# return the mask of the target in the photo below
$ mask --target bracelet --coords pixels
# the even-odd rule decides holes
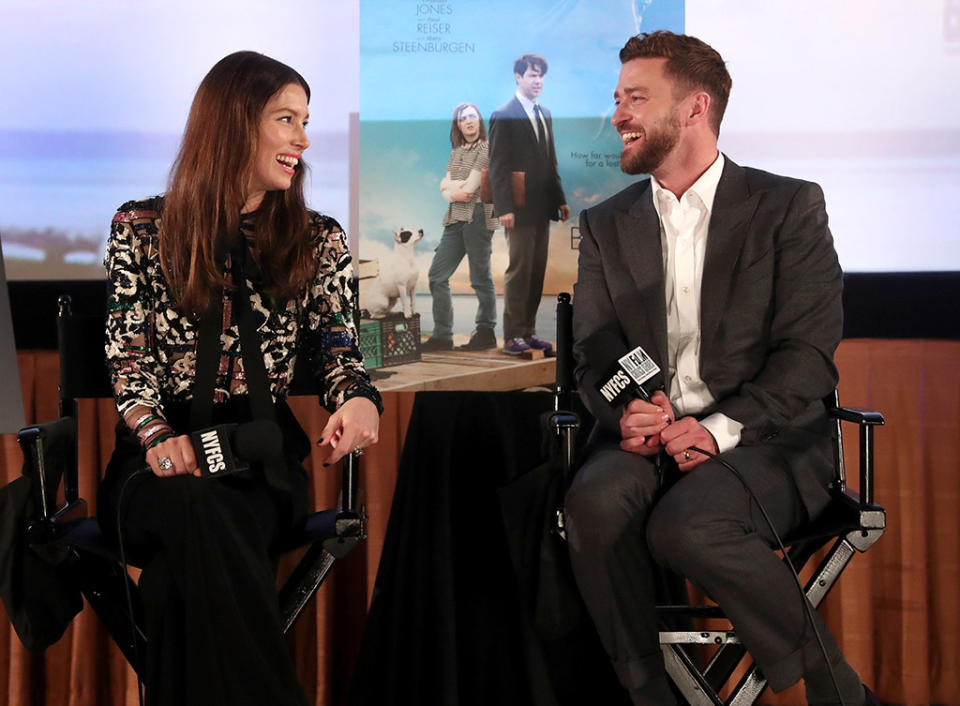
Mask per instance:
[[[147,448],[149,448],[164,439],[158,439],[154,440],[153,437],[158,434],[164,435],[167,439],[173,437],[173,431],[171,427],[165,423],[160,423],[155,425],[140,437],[141,444]]]
[[[165,433],[162,434],[156,439],[144,447],[148,450],[174,437],[171,435],[173,434]]]
[[[157,415],[151,413],[144,415],[139,419],[137,421],[134,430],[135,433],[138,433],[151,421],[158,419]]]
[[[139,429],[143,422],[147,419],[155,415],[151,412],[147,412],[146,414],[142,414],[133,424],[132,427],[135,429]]]
[[[348,390],[344,395],[343,401],[336,405],[338,408],[351,399],[358,397],[366,399],[375,405],[379,414],[382,415],[384,411],[381,396],[377,390],[371,386],[361,384],[355,385]]]

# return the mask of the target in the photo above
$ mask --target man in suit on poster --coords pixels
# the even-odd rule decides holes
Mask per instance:
[[[738,166],[716,149],[719,129],[732,82],[720,54],[696,38],[660,31],[631,38],[619,54],[622,64],[612,121],[622,139],[621,169],[628,174],[651,174],[582,214],[579,272],[574,301],[579,387],[598,422],[589,456],[576,476],[566,498],[567,531],[575,578],[622,684],[637,704],[673,704],[659,647],[651,566],[654,561],[690,579],[721,605],[776,692],[803,678],[809,704],[838,704],[836,689],[807,619],[792,574],[771,549],[773,538],[750,495],[730,471],[690,447],[719,453],[741,473],[782,537],[818,514],[827,503],[832,464],[829,424],[821,400],[838,382],[832,356],[842,334],[841,273],[827,221],[822,190],[815,184]],[[649,402],[638,400],[613,410],[594,389],[598,376],[586,354],[599,331],[614,332],[628,350],[640,345],[662,366],[664,391],[657,391]],[[863,704],[868,695],[824,623],[815,617],[845,705]],[[655,458],[663,458],[667,481],[660,488]]]
[[[517,90],[512,99],[493,112],[490,119],[490,178],[495,212],[505,229],[510,261],[505,274],[504,315],[504,353],[519,355],[532,348],[549,351],[552,345],[536,336],[535,318],[542,295],[549,239],[549,221],[558,219],[565,222],[570,216],[558,173],[552,119],[549,111],[538,103],[548,65],[544,58],[536,54],[524,54],[513,63]],[[517,197],[523,197],[523,204],[515,202]]]

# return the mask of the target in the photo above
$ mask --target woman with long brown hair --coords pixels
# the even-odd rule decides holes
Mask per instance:
[[[105,532],[121,535],[126,553],[144,564],[140,584],[147,628],[146,683],[148,704],[305,704],[280,628],[274,573],[269,547],[306,518],[308,481],[302,466],[311,444],[284,402],[298,350],[309,357],[322,403],[332,412],[319,443],[330,448],[329,463],[377,441],[381,400],[363,367],[352,315],[352,276],[345,235],[335,220],[306,209],[303,195],[309,86],[293,68],[255,52],[237,52],[219,61],[201,82],[193,102],[166,196],[123,204],[114,217],[105,260],[109,281],[107,347],[118,410],[117,444],[98,495],[98,515]],[[203,478],[189,433],[219,424],[245,424],[257,450],[248,470],[213,480]]]
[[[424,351],[448,350],[453,348],[453,307],[449,281],[466,254],[468,259],[470,283],[479,299],[475,320],[476,328],[469,341],[460,348],[467,350],[482,350],[496,348],[497,342],[494,330],[496,319],[496,293],[490,265],[493,233],[499,225],[491,204],[482,203],[480,196],[482,171],[489,166],[487,133],[479,110],[474,103],[464,102],[454,108],[450,133],[451,151],[445,175],[441,183],[441,195],[449,203],[442,222],[444,229],[428,273],[434,321],[432,337],[422,345]]]

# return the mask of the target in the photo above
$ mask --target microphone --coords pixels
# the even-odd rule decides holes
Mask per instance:
[[[264,462],[268,460],[282,457],[283,451],[283,443],[282,434],[278,426],[275,422],[264,420],[255,420],[240,425],[234,435],[233,446],[237,456],[250,462]]]
[[[626,352],[621,336],[609,329],[601,329],[585,339],[583,346],[585,360],[589,367],[600,376],[595,386],[597,391],[610,406],[618,406],[634,398],[650,401],[649,381],[661,372],[653,358],[640,346]]]
[[[639,346],[624,354],[625,347],[621,337],[615,332],[609,329],[601,329],[585,339],[583,346],[585,361],[596,372],[604,371],[595,386],[599,394],[614,408],[635,398],[650,402],[649,388],[654,391],[661,388],[646,383],[660,373],[660,368],[652,358]],[[716,454],[690,445],[689,449],[711,458],[716,458]]]
[[[224,424],[198,430],[191,434],[191,439],[202,478],[217,478],[248,470],[252,462],[261,462],[280,457],[282,453],[282,440],[279,430],[274,423],[263,421],[253,421],[241,425],[235,424]]]

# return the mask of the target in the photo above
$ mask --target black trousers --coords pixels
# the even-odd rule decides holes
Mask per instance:
[[[823,661],[791,572],[771,549],[774,540],[756,505],[737,478],[718,463],[709,460],[684,475],[672,467],[679,477],[661,493],[653,463],[648,458],[622,451],[613,440],[600,443],[576,475],[566,498],[566,517],[570,551],[576,581],[623,686],[634,690],[663,675],[662,655],[659,646],[653,573],[657,563],[692,580],[722,607],[774,690],[781,692]],[[723,457],[741,473],[765,508],[781,538],[808,521],[808,513],[790,471],[789,457],[775,445],[731,449]],[[831,662],[836,663],[842,655],[826,625],[814,614]],[[825,485],[829,478],[829,442],[811,436],[811,443],[823,446],[813,450],[824,455]]]
[[[280,625],[274,564],[269,550],[278,537],[304,518],[289,494],[296,487],[305,494],[306,477],[293,454],[288,458],[291,490],[270,487],[256,470],[216,480],[182,476],[161,479],[152,474],[130,475],[143,466],[143,449],[121,421],[117,433],[117,444],[98,496],[98,517],[106,535],[116,535],[118,508],[126,554],[144,567],[139,583],[144,605],[147,642],[145,681],[148,706],[261,706],[265,704],[300,706],[306,704]],[[234,412],[215,411],[218,423]]]

